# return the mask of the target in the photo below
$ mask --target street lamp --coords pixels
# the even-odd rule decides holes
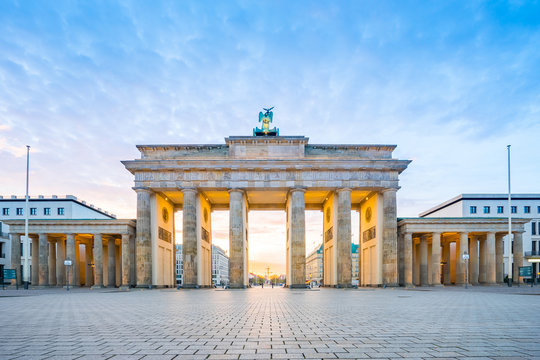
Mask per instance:
[[[462,256],[465,263],[465,287],[467,290],[468,282],[468,276],[469,278],[468,270],[468,266],[469,254],[466,252],[464,252]]]
[[[66,267],[66,283],[67,291],[69,291],[69,278],[70,278],[69,274],[69,270],[73,263],[71,259],[69,257],[65,259],[64,264]]]

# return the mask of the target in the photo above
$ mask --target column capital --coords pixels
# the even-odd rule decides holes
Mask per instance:
[[[381,193],[392,192],[396,192],[398,191],[400,187],[396,188],[384,188],[379,191]]]
[[[344,192],[346,191],[351,192],[352,190],[353,189],[346,187],[342,187],[344,188],[338,188],[334,191],[337,193]]]
[[[179,189],[183,194],[186,193],[192,192],[196,194],[198,193],[198,189],[193,187],[190,187],[186,188],[181,188]]]
[[[141,192],[145,192],[149,193],[153,192],[150,188],[146,187],[132,187],[133,190],[138,193]]]
[[[432,236],[437,234],[437,235],[441,236],[442,234],[442,232],[438,231],[433,231],[435,232],[431,232]]]
[[[242,193],[244,195],[246,194],[245,190],[242,188],[231,188],[227,190],[229,192],[227,193],[237,192]]]
[[[305,193],[307,189],[307,187],[299,186],[294,186],[296,187],[289,188],[288,193],[299,192]]]

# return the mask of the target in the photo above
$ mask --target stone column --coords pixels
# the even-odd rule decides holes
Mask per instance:
[[[48,277],[48,281],[50,286],[54,286],[57,284],[56,273],[57,262],[56,255],[56,242],[54,241],[49,241],[48,246],[49,246],[48,269],[49,270]]]
[[[70,266],[69,271],[69,282],[70,286],[76,286],[75,277],[74,265],[76,257],[75,254],[75,234],[67,234],[66,237],[66,259],[70,259],[72,262],[72,266]]]
[[[362,286],[362,230],[361,225],[362,221],[359,221],[359,225],[358,232],[359,236],[358,255],[358,287]],[[358,211],[359,217],[361,220],[361,211]],[[324,251],[324,244],[323,246],[323,253]],[[322,259],[321,257],[321,261],[322,263]],[[323,221],[324,223],[324,218]]]
[[[144,188],[135,188],[137,195],[137,215],[136,238],[136,255],[137,277],[137,287],[152,287],[152,255],[151,232],[151,210],[150,206],[151,190]]]
[[[305,288],[306,277],[305,272],[305,201],[304,197],[305,189],[295,188],[290,190],[289,194],[287,219],[289,232],[287,248],[288,252],[287,254],[290,264],[290,272],[287,276],[287,285],[292,288]]]
[[[465,284],[466,278],[466,269],[465,262],[463,258],[464,253],[468,252],[468,234],[469,233],[465,232],[460,233],[459,247],[456,247],[456,260],[455,258],[456,264],[456,284]]]
[[[188,288],[194,288],[198,287],[198,256],[197,221],[197,198],[198,194],[195,189],[182,189],[183,197],[183,245],[182,249],[183,263],[183,287]],[[232,258],[232,250],[230,250],[231,256]]]
[[[389,286],[398,286],[398,264],[397,260],[398,256],[397,251],[397,220],[396,189],[386,189],[382,192],[383,198],[383,220],[382,243],[382,256],[383,284]]]
[[[440,278],[441,278],[440,270],[441,266],[441,247],[440,243],[441,238],[441,234],[435,231],[432,235],[432,257],[431,261],[432,263],[431,284],[436,286],[441,284]]]
[[[405,286],[412,287],[413,285],[413,256],[412,252],[413,248],[412,233],[404,233],[404,258],[405,266],[404,268]]]
[[[48,286],[48,235],[41,233],[39,236],[39,286]]]
[[[107,287],[115,287],[116,283],[116,267],[115,240],[112,236],[108,238],[108,280]]]
[[[92,250],[91,245],[87,243],[85,246],[85,286],[89,287],[93,285],[93,277],[92,258],[91,254]]]
[[[496,234],[496,282],[500,284],[504,283],[504,244],[503,242],[504,234]]]
[[[121,289],[125,290],[129,289],[130,283],[130,271],[131,267],[130,260],[130,243],[129,245],[130,238],[129,234],[122,234],[121,247],[121,254],[122,264],[121,268],[122,272],[122,280]]]
[[[479,265],[478,282],[483,284],[486,283],[486,261],[487,257],[486,252],[486,242],[485,238],[482,237],[479,242]]]
[[[81,285],[80,276],[80,248],[79,250],[80,243],[76,241],[75,242],[75,260],[73,263],[74,280],[73,285],[75,286],[79,286]]]
[[[451,266],[450,241],[448,240],[443,243],[443,254],[444,264],[445,262],[443,269],[443,281],[444,285],[450,285],[451,283]]]
[[[514,243],[513,246],[513,282],[520,284],[519,283],[520,278],[519,275],[519,267],[523,266],[523,232],[513,232]]]
[[[17,234],[11,233],[11,269],[15,269],[17,278],[17,283],[20,284],[22,283],[21,264],[21,234]],[[36,251],[33,255],[38,253]]]
[[[136,286],[136,268],[137,270],[136,263],[136,239],[134,235],[130,233],[129,237],[129,241],[130,267],[130,284],[132,287]]]
[[[230,197],[229,216],[230,214],[229,239],[230,244],[229,249],[230,255],[229,266],[230,270],[229,274],[230,288],[245,288],[248,284],[248,279],[246,279],[246,269],[247,265],[246,260],[247,256],[246,252],[246,241],[247,227],[246,220],[247,216],[246,211],[246,201],[244,192],[238,188],[229,190]]]
[[[351,189],[345,188],[336,190],[337,204],[335,225],[336,227],[336,236],[335,243],[337,254],[337,287],[352,287],[352,267],[351,250],[352,246],[351,235]],[[396,239],[396,246],[397,244],[397,237]]]
[[[94,283],[93,288],[103,288],[103,249],[102,234],[94,234],[93,256],[94,258]]]
[[[472,236],[470,245],[469,250],[470,254],[469,265],[469,283],[473,285],[477,285],[479,278],[479,263],[478,236]]]
[[[65,241],[61,239],[60,238],[57,242],[57,262],[56,273],[57,283],[60,287],[66,284],[66,279],[65,275],[66,268],[64,264],[65,256]]]
[[[39,241],[37,237],[34,237],[30,240],[32,240],[32,257],[31,261],[32,268],[31,281],[32,285],[38,285],[39,283]]]
[[[496,240],[494,232],[488,232],[485,242],[486,242],[485,246],[486,250],[486,284],[496,284],[496,251],[495,246]]]
[[[420,239],[420,284],[421,286],[425,286],[429,285],[428,280],[428,258],[427,241],[427,237],[426,235],[422,235]]]

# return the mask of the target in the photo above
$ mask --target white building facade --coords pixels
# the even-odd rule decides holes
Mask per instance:
[[[28,213],[29,221],[38,220],[74,220],[78,219],[91,220],[99,220],[116,219],[115,215],[94,206],[83,201],[72,195],[60,196],[53,195],[49,197],[39,195],[38,197],[29,197]],[[11,263],[11,242],[9,236],[9,226],[2,222],[8,220],[24,220],[26,217],[26,212],[25,196],[0,196],[0,272],[5,268],[9,268]],[[24,254],[23,250],[24,236],[21,236],[21,254]],[[29,261],[31,262],[32,250],[32,245],[30,248],[30,257]],[[32,244],[31,238],[29,243]]]
[[[430,209],[418,215],[421,217],[432,218],[451,218],[455,217],[488,218],[507,218],[510,210],[512,218],[531,219],[530,223],[525,225],[525,231],[523,234],[523,264],[518,264],[518,266],[533,266],[533,273],[540,277],[540,268],[537,263],[540,258],[540,194],[512,194],[510,209],[508,207],[508,194],[461,194]],[[504,249],[504,262],[507,263],[508,256],[507,251],[507,247],[505,244]],[[506,273],[506,264],[504,268]],[[504,239],[506,242],[507,236]]]
[[[212,245],[212,281],[215,286],[229,285],[229,258],[223,249],[216,245]],[[176,260],[175,266],[176,282],[177,285],[183,285],[183,263],[182,244],[176,244],[175,247],[176,252],[175,256]]]

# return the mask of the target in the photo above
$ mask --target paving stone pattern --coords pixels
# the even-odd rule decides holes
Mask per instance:
[[[363,289],[357,290],[323,289],[319,291],[258,288],[243,290],[135,290],[128,292],[77,289],[69,292],[61,290],[0,291],[0,359],[314,359],[423,358],[527,359],[540,358],[540,295],[533,289],[477,288],[473,289],[449,288],[421,290],[393,289]]]

